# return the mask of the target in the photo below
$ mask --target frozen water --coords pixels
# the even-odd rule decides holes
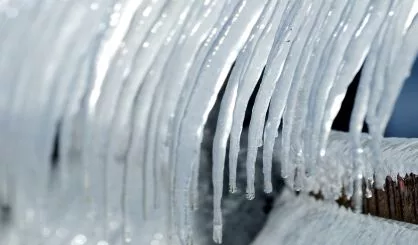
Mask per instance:
[[[246,192],[248,200],[259,196],[258,178],[264,178],[264,192],[274,192],[273,157],[277,152],[281,160],[281,173],[290,188],[301,192],[321,191],[326,199],[336,199],[343,187],[347,195],[360,201],[364,194],[359,187],[364,176],[369,182],[375,177],[376,187],[381,187],[385,176],[417,172],[417,139],[382,138],[402,86],[418,53],[417,0],[374,1],[348,0],[295,1],[205,0],[168,0],[40,1],[10,0],[0,2],[0,124],[2,161],[0,165],[0,204],[11,213],[11,227],[0,226],[2,244],[189,244],[201,241],[195,234],[194,217],[205,194],[200,191],[200,158],[205,124],[216,101],[221,101],[212,150],[213,163],[210,168],[213,191],[213,241],[220,244],[225,229],[222,210],[223,204],[225,162],[229,164],[229,186],[231,191],[239,193],[236,174],[246,172]],[[288,236],[296,243],[303,243],[322,226],[346,216],[363,224],[377,221],[336,210],[314,210],[307,203],[294,208],[295,216],[285,216],[293,212],[284,209],[283,218],[289,222],[275,235],[287,236],[299,224],[298,215],[309,214],[312,219],[303,227],[305,232],[300,237]],[[364,63],[348,134],[330,131],[345,95],[347,88]],[[243,133],[243,123],[252,93],[256,96],[247,135]],[[60,163],[52,169],[49,158],[58,131]],[[263,145],[263,176],[256,175],[258,152]],[[247,140],[245,166],[239,166],[241,140]],[[345,239],[365,239],[369,232],[355,237],[348,231]],[[364,121],[369,125],[370,135],[361,134]],[[354,231],[359,228],[348,222],[343,229]],[[328,242],[339,243],[338,237],[330,237]],[[399,228],[395,231],[409,233],[408,229]],[[226,93],[218,95],[223,86]],[[323,243],[320,236],[314,242]],[[254,91],[259,80],[260,88]]]

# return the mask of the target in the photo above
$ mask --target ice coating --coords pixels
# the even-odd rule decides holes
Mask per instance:
[[[236,169],[244,118],[250,97],[261,77],[250,123],[247,154],[247,197],[252,198],[255,193],[254,163],[258,148],[263,144],[264,184],[266,193],[272,191],[271,183],[276,177],[271,174],[272,155],[276,144],[281,160],[282,176],[287,178],[287,186],[302,192],[321,191],[326,199],[336,199],[343,187],[348,196],[359,199],[364,195],[359,188],[360,178],[375,179],[377,187],[381,187],[386,175],[395,176],[417,171],[417,139],[384,139],[383,133],[403,84],[417,55],[417,6],[415,0],[375,1],[324,0],[290,1],[209,0],[201,1],[172,0],[38,1],[11,0],[0,2],[0,121],[2,162],[0,166],[0,204],[12,207],[15,223],[10,231],[0,230],[0,244],[54,244],[69,243],[108,244],[148,244],[156,241],[151,235],[160,231],[167,240],[157,242],[165,244],[190,244],[194,238],[192,221],[200,200],[199,180],[200,145],[208,115],[217,99],[220,88],[225,85],[213,146],[214,226],[213,239],[219,244],[222,240],[222,197],[225,158],[229,136],[229,182],[231,192],[236,191]],[[365,61],[351,122],[349,135],[332,132],[330,128],[351,81]],[[49,158],[55,139],[59,138],[59,167],[51,167]],[[365,118],[371,131],[369,135],[361,134],[361,128]],[[329,242],[337,243],[337,237],[330,237]],[[301,237],[311,236],[314,229]]]
[[[416,227],[397,222],[389,222],[381,219],[363,215],[356,215],[343,208],[339,208],[330,204],[324,204],[315,200],[308,196],[302,196],[298,198],[286,190],[276,202],[275,208],[266,225],[252,244],[254,245],[295,244],[350,244],[354,243],[359,244],[395,244],[399,243],[406,244],[414,244],[417,238],[417,232]],[[387,234],[383,236],[380,234]]]

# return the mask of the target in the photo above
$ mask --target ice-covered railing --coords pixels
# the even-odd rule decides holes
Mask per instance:
[[[418,237],[417,227],[410,224],[376,218],[364,215],[356,215],[342,207],[314,200],[312,198],[302,194],[298,198],[292,193],[286,190],[278,199],[266,225],[252,244],[257,245],[296,244],[322,244],[326,245],[339,244],[415,244]]]
[[[2,162],[0,175],[2,204],[13,207],[15,225],[1,239],[12,244],[57,244],[63,241],[71,241],[75,244],[142,244],[162,242],[172,239],[168,244],[191,244],[193,209],[197,209],[200,146],[206,121],[222,86],[226,84],[213,145],[214,241],[222,241],[222,221],[221,206],[224,164],[229,139],[229,185],[232,192],[236,190],[236,169],[242,125],[249,100],[261,76],[261,82],[253,108],[248,137],[247,174],[247,198],[254,198],[254,174],[257,149],[263,145],[263,165],[265,192],[271,192],[271,162],[278,129],[281,123],[280,151],[282,176],[290,187],[304,191],[313,191],[324,178],[334,173],[319,171],[328,165],[326,160],[335,145],[328,145],[332,122],[340,107],[348,86],[364,62],[363,70],[350,127],[350,135],[344,145],[352,159],[332,185],[322,186],[325,196],[333,196],[336,190],[325,191],[343,180],[344,185],[354,188],[352,195],[357,201],[364,195],[359,187],[363,178],[374,179],[380,188],[385,176],[392,173],[385,162],[383,133],[404,80],[408,75],[418,50],[418,2],[413,0],[318,0],[293,1],[289,0],[145,0],[35,1],[12,0],[0,2],[0,122]],[[61,160],[57,174],[51,175],[49,160],[57,128],[59,128]],[[370,144],[364,145],[361,129],[365,119],[370,129]],[[412,159],[392,170],[399,171],[415,167],[416,161]]]

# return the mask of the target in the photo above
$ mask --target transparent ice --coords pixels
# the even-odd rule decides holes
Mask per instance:
[[[224,165],[228,162],[230,192],[238,193],[237,174],[242,140],[246,141],[246,197],[251,200],[256,197],[258,154],[262,154],[263,189],[267,193],[274,192],[273,154],[278,153],[280,160],[280,174],[289,188],[304,193],[321,190],[326,200],[336,199],[342,190],[356,201],[356,210],[361,210],[361,198],[371,194],[362,192],[363,177],[382,188],[386,177],[418,172],[418,143],[416,139],[384,138],[383,135],[404,82],[408,77],[418,52],[418,0],[309,0],[299,1],[277,0],[73,0],[39,1],[7,0],[0,3],[0,150],[2,157],[0,165],[0,203],[3,209],[11,208],[11,226],[0,226],[0,244],[171,244],[199,244],[194,217],[205,194],[200,191],[201,146],[208,117],[216,102],[221,101],[212,148],[213,222],[213,241],[221,244],[224,227],[223,215]],[[265,239],[273,235],[276,243],[287,236],[286,244],[310,244],[313,233],[334,221],[343,226],[334,236],[318,235],[316,242],[322,244],[339,244],[338,233],[346,237],[344,241],[369,239],[373,232],[354,237],[355,231],[367,225],[392,232],[391,239],[406,239],[412,243],[416,237],[415,229],[356,215],[334,207],[322,206],[303,197],[293,202],[293,195],[285,192],[277,202],[283,202],[284,208],[276,210],[254,244],[269,244]],[[332,132],[331,127],[352,80],[363,65],[362,74],[350,123],[350,133]],[[60,138],[59,150],[60,160],[58,169],[51,168],[50,157],[57,134]],[[243,124],[251,95],[255,93],[248,133],[243,134]],[[301,236],[287,235],[295,228],[301,228]],[[370,134],[361,133],[364,121],[369,126]],[[374,242],[390,242],[376,236]],[[300,217],[305,215],[310,217],[306,224]]]

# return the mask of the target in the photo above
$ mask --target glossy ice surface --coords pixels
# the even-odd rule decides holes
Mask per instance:
[[[362,196],[361,179],[375,177],[378,187],[388,175],[417,170],[415,142],[382,139],[383,134],[404,81],[408,76],[418,51],[418,0],[377,1],[373,0],[312,0],[298,1],[276,0],[45,0],[39,1],[9,0],[0,2],[0,190],[0,200],[5,208],[11,207],[13,225],[0,229],[1,244],[154,244],[189,244],[200,239],[193,234],[193,216],[200,200],[199,185],[200,146],[203,140],[205,123],[223,85],[226,91],[223,96],[213,146],[213,241],[222,242],[223,223],[222,204],[225,159],[229,159],[229,187],[232,192],[236,191],[236,171],[245,111],[258,80],[262,77],[253,108],[249,129],[246,162],[246,197],[251,200],[255,197],[255,166],[258,148],[263,145],[264,192],[272,192],[272,158],[275,144],[280,142],[281,174],[290,188],[307,191],[320,187],[326,197],[333,198],[342,183],[359,204]],[[364,62],[364,68],[348,135],[336,142],[330,129],[351,81]],[[51,171],[50,158],[58,127],[60,138],[60,161],[58,169]],[[360,135],[364,120],[369,124],[370,137]],[[334,154],[346,154],[347,158],[329,163]],[[399,143],[403,145],[391,155],[384,155]],[[406,161],[387,160],[396,155]],[[276,137],[280,125],[281,137]],[[323,171],[332,165],[332,171]],[[229,142],[229,157],[226,150]]]

